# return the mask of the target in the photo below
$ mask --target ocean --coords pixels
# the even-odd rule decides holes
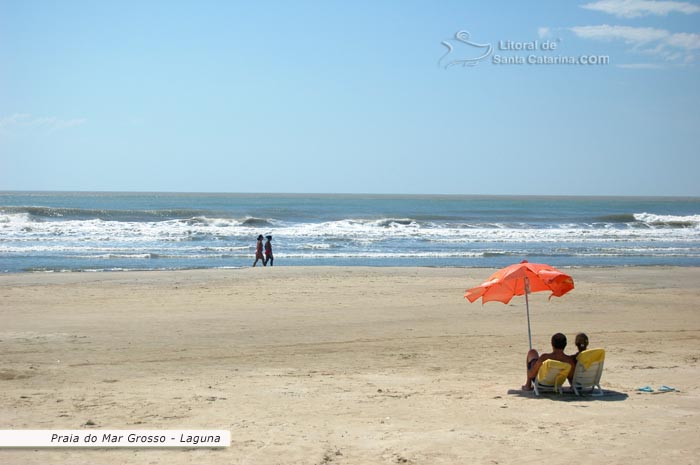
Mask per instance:
[[[303,265],[473,267],[501,267],[524,259],[556,266],[650,266],[661,265],[700,266],[700,198],[569,197],[386,195],[240,194],[170,193],[0,192],[0,272],[31,272],[147,270],[251,267],[257,235],[271,235],[276,266]]]

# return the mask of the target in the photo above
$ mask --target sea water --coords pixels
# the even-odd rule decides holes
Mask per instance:
[[[247,267],[253,264],[256,236],[271,234],[276,266],[295,265],[481,267],[501,267],[524,259],[560,266],[666,265],[700,266],[700,198],[536,197],[499,196],[236,194],[0,192],[0,272],[138,270]]]

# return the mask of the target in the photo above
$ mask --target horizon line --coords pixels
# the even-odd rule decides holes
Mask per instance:
[[[16,190],[0,190],[0,194],[40,193],[45,194],[131,194],[135,195],[154,194],[185,195],[239,195],[262,196],[363,196],[386,197],[478,197],[487,198],[491,197],[550,198],[644,198],[691,199],[700,199],[700,195],[658,194],[654,195],[650,194],[522,194],[504,193],[500,194],[452,193],[389,193],[367,192],[340,192],[336,193],[324,192],[262,192],[242,191],[236,192],[214,191],[173,191],[118,190],[31,190],[20,189]]]

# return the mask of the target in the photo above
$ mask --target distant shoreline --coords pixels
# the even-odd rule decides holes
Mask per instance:
[[[0,287],[3,278],[37,276],[75,276],[136,275],[140,274],[153,276],[170,274],[177,275],[203,275],[207,274],[219,276],[224,274],[250,270],[266,269],[278,276],[286,271],[293,275],[303,274],[304,272],[315,273],[343,271],[349,272],[362,271],[370,271],[380,274],[385,273],[389,274],[394,273],[430,271],[438,272],[443,271],[448,272],[462,270],[471,272],[483,270],[488,273],[501,268],[500,267],[476,266],[386,266],[358,265],[297,265],[265,267],[261,265],[254,267],[250,266],[210,268],[154,269],[93,270],[42,271],[38,270],[0,273]],[[617,271],[624,272],[630,270],[646,271],[650,272],[664,270],[700,270],[700,266],[668,265],[603,265],[599,266],[591,265],[556,266],[562,270],[598,271]]]

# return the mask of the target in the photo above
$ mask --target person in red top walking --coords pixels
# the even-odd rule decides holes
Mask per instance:
[[[267,238],[267,240],[264,245],[265,251],[265,259],[264,264],[265,266],[268,262],[272,267],[273,265],[274,257],[273,257],[271,241],[272,237],[273,236],[269,235],[265,237]]]
[[[255,260],[253,264],[254,268],[259,260],[261,260],[264,266],[266,266],[266,261],[264,256],[263,255],[263,236],[259,235],[257,239]]]

